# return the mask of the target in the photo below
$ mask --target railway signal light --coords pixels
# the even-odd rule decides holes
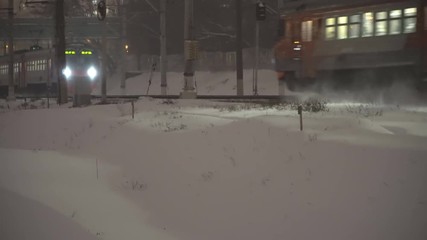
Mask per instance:
[[[107,8],[105,0],[102,0],[98,2],[97,7],[97,16],[100,21],[104,20],[106,16],[106,12]]]
[[[260,1],[256,3],[256,20],[259,21],[264,21],[266,18],[266,8],[265,3],[264,3]]]

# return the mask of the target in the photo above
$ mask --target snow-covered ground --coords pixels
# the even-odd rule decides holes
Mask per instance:
[[[203,71],[197,71],[194,76],[195,86],[197,89],[197,93],[201,95],[236,95],[236,72],[234,71],[213,72]],[[109,94],[114,95],[120,94],[139,95],[147,93],[148,88],[148,95],[158,95],[162,92],[160,88],[161,82],[159,72],[143,72],[141,75],[127,79],[126,84],[127,86],[125,90],[120,89],[120,82],[116,76],[112,76],[109,80],[108,84]],[[278,95],[278,83],[275,71],[269,70],[258,70],[258,93],[261,95]],[[184,85],[184,78],[182,72],[167,72],[167,93],[171,95],[177,95],[181,93]],[[253,95],[253,70],[245,69],[244,72],[244,95]],[[95,90],[95,94],[100,92],[100,87]],[[149,87],[150,75],[151,77],[151,86]]]
[[[353,103],[328,103],[326,111],[304,113],[304,131],[299,131],[299,118],[295,109],[289,105],[264,106],[196,100],[178,100],[170,101],[142,98],[135,103],[135,119],[131,118],[131,103],[96,105],[83,108],[70,108],[70,105],[45,108],[41,101],[32,102],[24,110],[20,102],[12,103],[0,102],[0,240],[37,239],[102,239],[106,240],[161,239],[191,240],[244,239],[282,239],[305,240],[310,239],[353,240],[399,239],[427,240],[427,108]],[[206,93],[215,85],[218,89],[229,88],[211,83],[198,83]],[[266,93],[274,93],[275,88],[266,88]],[[130,91],[134,90],[132,79],[128,84]]]

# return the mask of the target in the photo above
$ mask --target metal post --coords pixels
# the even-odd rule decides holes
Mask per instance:
[[[47,81],[46,88],[47,104],[47,108],[50,108],[50,100],[51,82],[51,68],[49,66],[49,62],[46,62],[46,77]],[[49,46],[49,59],[52,59],[53,56],[51,48]]]
[[[107,101],[107,97],[106,99],[107,93],[107,70],[106,66],[107,62],[107,55],[106,32],[106,22],[105,20],[102,24],[103,31],[102,40],[102,67],[101,78],[102,76],[101,83],[101,101],[102,103],[106,103]]]
[[[193,0],[185,0],[185,4],[184,35],[184,49],[186,57],[185,63],[184,78],[184,86],[183,91],[181,94],[181,98],[196,98],[197,94],[195,91],[194,83],[193,79],[194,75],[194,62],[193,64],[194,59],[190,56],[191,54],[189,53],[190,49],[190,42],[194,40],[193,27],[194,29],[193,22],[193,8],[194,4]]]
[[[66,63],[65,52],[65,28],[64,5],[64,0],[57,0],[56,3],[56,34],[56,68],[58,80],[58,104],[64,104],[68,102],[68,94],[67,83],[64,76],[62,72],[65,67]]]
[[[134,105],[134,101],[131,101],[132,113],[132,119],[134,119],[134,114],[135,110]]]
[[[160,29],[161,35],[160,33],[161,57],[160,61],[161,81],[161,95],[167,95],[167,74],[166,76],[167,68],[167,62],[166,33],[166,0],[161,0],[160,3]]]
[[[256,21],[255,41],[255,54],[254,65],[254,69],[253,88],[253,93],[254,95],[258,95],[257,82],[258,84],[258,77],[259,59],[259,32],[260,30],[259,21]]]
[[[126,0],[123,0],[121,6],[121,31],[121,57],[122,61],[121,68],[121,81],[120,88],[125,90],[126,86],[126,65],[127,67],[126,60],[126,53],[124,48],[126,44],[126,37],[127,33],[126,24],[127,20],[126,15],[126,8],[125,3],[126,5]]]
[[[243,64],[242,43],[242,0],[236,0],[236,76],[236,82],[237,86],[236,88],[237,92],[235,93],[239,96],[241,96],[244,94],[243,77]]]
[[[8,72],[8,78],[9,76],[8,83],[9,83],[8,90],[8,100],[15,100],[14,83],[14,40],[13,36],[14,20],[14,2],[13,0],[9,0],[9,9],[8,14],[9,26],[8,33],[9,37],[8,42],[9,65]]]

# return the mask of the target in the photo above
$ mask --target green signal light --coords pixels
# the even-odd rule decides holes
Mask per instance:
[[[65,53],[67,55],[74,55],[77,53],[73,50],[66,50]]]
[[[81,51],[81,54],[84,55],[92,55],[92,51]]]

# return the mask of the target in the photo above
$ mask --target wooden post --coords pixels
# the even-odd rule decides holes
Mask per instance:
[[[300,117],[300,131],[303,131],[303,127],[302,112],[302,107],[300,104],[298,107],[298,113]]]
[[[134,101],[131,102],[132,110],[132,119],[134,119]]]
[[[99,176],[99,174],[98,171],[99,173],[98,168],[98,159],[96,159],[96,175],[98,180]]]

